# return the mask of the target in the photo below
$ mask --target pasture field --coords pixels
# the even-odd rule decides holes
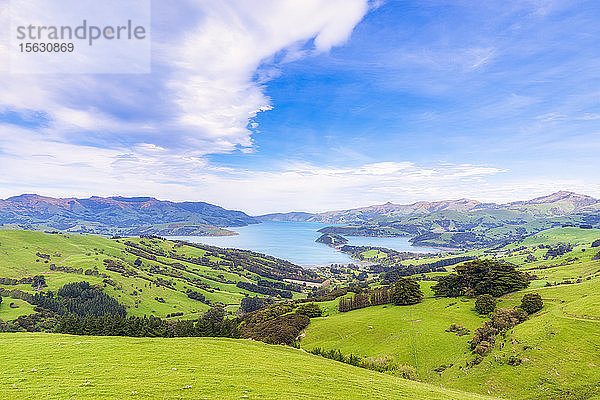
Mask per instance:
[[[193,399],[377,399],[457,400],[482,399],[486,397],[458,391],[441,389],[437,386],[406,380],[389,375],[355,367],[309,354],[294,348],[269,345],[248,340],[205,338],[178,338],[174,339],[72,336],[67,335],[18,333],[14,334],[0,334],[0,353],[2,357],[2,368],[0,372],[0,398],[13,399],[110,399],[161,399],[170,398]]]
[[[474,330],[487,319],[474,312],[474,300],[465,298],[426,298],[422,303],[412,306],[375,306],[312,320],[301,342],[302,347],[309,350],[315,347],[338,349],[347,354],[352,353],[365,357],[379,357],[391,355],[398,361],[416,367],[420,380],[466,391],[518,399],[600,399],[600,279],[596,277],[579,283],[528,289],[506,295],[499,299],[498,307],[512,308],[519,305],[524,293],[538,292],[544,300],[544,308],[523,323],[515,327],[504,337],[499,337],[493,350],[479,365],[467,366],[467,362],[473,360],[468,344]],[[471,330],[470,335],[460,336],[444,331],[452,323],[458,323]],[[512,356],[523,361],[520,365],[509,365],[508,360]]]
[[[4,298],[0,306],[0,320],[8,321],[13,320],[23,315],[28,315],[33,313],[34,306],[20,299]],[[12,302],[17,308],[11,308],[10,305]]]
[[[600,237],[600,229],[554,228],[503,246],[437,255],[431,259],[407,260],[397,265],[428,262],[465,255],[506,261],[535,276],[529,288],[498,298],[498,307],[515,308],[525,293],[536,292],[544,299],[544,309],[496,340],[493,350],[476,365],[468,343],[474,331],[489,318],[476,314],[473,298],[434,298],[431,288],[435,281],[419,281],[426,299],[413,306],[382,305],[341,313],[337,310],[338,299],[318,304],[326,311],[323,317],[314,318],[301,336],[300,345],[305,351],[318,347],[373,359],[391,357],[398,363],[413,366],[422,384],[351,366],[306,353],[301,350],[243,340],[196,338],[169,339],[90,337],[24,333],[0,335],[0,352],[7,367],[0,376],[0,398],[273,398],[375,398],[414,399],[446,398],[469,399],[469,393],[512,399],[600,399],[600,260],[595,259],[600,249],[590,244]],[[19,278],[43,274],[50,290],[54,291],[65,284],[84,280],[104,286],[105,292],[127,306],[127,314],[164,316],[174,312],[184,312],[183,318],[198,318],[212,303],[221,302],[235,313],[243,296],[256,294],[235,286],[239,281],[256,283],[262,277],[240,265],[275,271],[286,262],[255,253],[238,255],[224,249],[202,248],[151,238],[108,239],[98,236],[47,234],[39,232],[0,230],[0,278]],[[5,296],[0,308],[0,319],[10,320],[32,312],[33,305]],[[456,322],[471,331],[462,337],[445,330]],[[207,303],[190,299],[185,292],[190,289],[206,295]],[[4,285],[0,288],[34,292],[30,284]],[[369,276],[372,288],[381,285],[375,273]],[[448,266],[445,272],[430,273],[425,276],[442,275],[452,271],[455,266]],[[42,392],[43,382],[50,382],[51,393]],[[387,256],[381,262],[394,262]],[[13,301],[19,308],[9,308]],[[294,292],[294,298],[304,296]]]
[[[471,335],[460,336],[444,331],[453,323],[459,324],[472,331],[481,325],[485,319],[473,312],[474,300],[468,299],[429,298],[414,306],[397,306],[391,305],[375,306],[333,315],[323,318],[313,318],[301,341],[301,347],[308,350],[318,347],[329,349],[338,349],[347,354],[352,353],[365,357],[393,356],[399,363],[412,365],[416,369],[420,380],[434,380],[439,374],[433,370],[441,366],[467,360],[470,356],[467,343]]]
[[[441,381],[448,386],[485,393],[495,394],[502,393],[505,397],[524,399],[600,399],[600,319],[591,319],[587,316],[598,316],[597,294],[600,290],[600,279],[594,279],[580,284],[563,285],[526,291],[539,293],[546,302],[544,309],[525,322],[515,327],[502,345],[497,345],[490,355],[486,356],[483,362],[467,372],[452,369],[441,375]],[[511,355],[522,359],[523,363],[517,366],[508,365],[506,361]],[[516,299],[517,293],[510,296]]]

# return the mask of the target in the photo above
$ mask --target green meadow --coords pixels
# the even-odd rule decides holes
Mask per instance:
[[[485,319],[473,312],[474,300],[466,299],[430,298],[414,306],[402,306],[386,305],[369,307],[344,313],[340,313],[323,318],[313,318],[301,341],[301,347],[310,350],[316,347],[328,349],[339,349],[346,354],[352,353],[365,357],[378,357],[391,355],[400,363],[409,364],[416,368],[420,380],[436,380],[438,373],[433,370],[441,365],[448,365],[469,358],[468,342],[470,335],[461,336],[445,331],[452,323],[460,324],[471,331],[477,328]]]
[[[2,357],[2,368],[0,372],[0,399],[164,399],[168,398],[197,399],[401,399],[443,400],[482,399],[485,397],[398,378],[389,375],[355,367],[309,354],[294,348],[270,345],[247,340],[204,338],[176,338],[172,339],[105,337],[86,337],[51,334],[0,334],[0,353]]]
[[[2,303],[0,305],[0,320],[8,321],[13,320],[23,315],[28,315],[33,313],[34,306],[20,299],[4,298]],[[11,308],[11,302],[14,305]]]

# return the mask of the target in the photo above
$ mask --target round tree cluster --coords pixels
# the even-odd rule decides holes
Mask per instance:
[[[522,309],[528,314],[532,314],[542,309],[543,307],[543,302],[540,295],[536,293],[532,293],[528,294],[525,294],[522,299],[520,307]]]
[[[488,294],[484,294],[479,296],[478,296],[475,302],[475,309],[478,314],[488,314],[494,311],[496,307],[496,299],[492,296]]]

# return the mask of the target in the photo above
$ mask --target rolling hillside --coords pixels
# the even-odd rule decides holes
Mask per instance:
[[[514,308],[525,293],[539,293],[544,301],[544,308],[501,338],[479,365],[468,365],[473,358],[468,343],[473,333],[487,318],[474,312],[474,298],[433,298],[430,287],[434,282],[425,280],[420,283],[426,297],[423,302],[412,306],[375,306],[342,313],[330,312],[328,317],[312,319],[300,344],[309,351],[313,348],[340,349],[343,353],[375,358],[392,357],[398,362],[408,364],[416,368],[419,378],[424,381],[458,389],[516,399],[600,399],[600,294],[600,246],[594,247],[593,243],[600,239],[600,229],[556,228],[543,231],[526,239],[503,246],[460,253],[460,255],[501,260],[518,265],[519,269],[535,276],[530,288],[502,296],[497,307]],[[364,255],[380,263],[377,268],[400,268],[458,257],[458,254],[441,254],[431,258],[401,260],[393,255],[369,250]],[[470,330],[469,335],[459,336],[445,330],[454,322]],[[373,286],[378,284],[378,275],[369,273]],[[415,276],[425,278],[444,273],[437,272]],[[321,303],[329,309],[335,306],[335,301]],[[521,360],[520,364],[510,365],[511,358]],[[454,269],[453,265],[445,267],[448,272]]]
[[[313,319],[300,345],[307,350],[317,347],[340,350],[346,354],[352,353],[365,357],[393,357],[400,362],[416,366],[419,378],[423,381],[467,391],[495,395],[513,399],[600,399],[600,353],[598,347],[600,340],[600,296],[600,277],[584,283],[547,288],[533,289],[509,295],[500,300],[499,307],[515,307],[524,293],[535,291],[541,295],[546,304],[543,310],[529,320],[515,327],[507,337],[496,343],[494,350],[479,365],[467,367],[466,363],[472,359],[468,345],[472,335],[460,336],[444,331],[455,322],[472,331],[485,321],[484,317],[478,316],[473,309],[473,300],[449,299],[427,299],[415,306],[377,306],[333,315],[323,319]],[[522,364],[513,367],[506,362],[511,355],[524,360]]]
[[[372,286],[379,286],[379,275],[369,269],[399,268],[466,256],[504,260],[519,265],[520,269],[536,276],[530,288],[500,297],[498,307],[514,308],[525,293],[538,292],[544,300],[544,308],[497,340],[492,350],[479,364],[475,364],[468,343],[474,331],[488,319],[474,312],[474,298],[433,298],[430,287],[436,282],[424,280],[420,283],[426,298],[414,306],[379,305],[342,313],[337,311],[337,299],[320,303],[327,316],[313,319],[299,341],[305,351],[319,347],[374,360],[385,359],[414,368],[419,380],[432,386],[358,368],[293,349],[240,340],[195,338],[177,339],[143,339],[42,334],[1,334],[0,345],[14,350],[0,376],[0,390],[40,399],[44,382],[53,381],[50,399],[74,392],[86,398],[125,397],[169,397],[210,398],[214,396],[241,398],[311,398],[470,398],[468,394],[444,391],[439,387],[512,399],[600,399],[600,361],[598,347],[600,340],[600,272],[599,247],[591,246],[600,236],[600,229],[554,228],[504,246],[413,259],[397,258],[394,253],[366,250],[364,258],[374,257],[380,264],[361,267]],[[239,282],[287,285],[284,279],[319,281],[323,277],[287,262],[253,252],[196,245],[150,237],[114,239],[88,235],[45,234],[40,232],[0,230],[0,278],[19,278],[43,275],[48,286],[42,290],[55,290],[66,283],[84,280],[102,285],[105,292],[127,306],[128,315],[166,315],[183,312],[182,318],[196,318],[211,304],[222,303],[235,312],[243,296],[256,294],[238,286]],[[4,295],[0,318],[7,320],[32,312],[31,306]],[[31,292],[36,290],[30,283],[3,280],[0,287],[4,294],[16,289]],[[456,322],[470,331],[463,336],[445,331]],[[203,302],[188,297],[188,290],[203,294]],[[124,374],[127,378],[114,384],[114,376]],[[138,374],[139,364],[145,364],[144,378]],[[445,272],[418,274],[424,279]],[[92,363],[81,354],[97,354]],[[303,293],[291,291],[292,298],[305,297]],[[6,308],[6,302],[15,302],[18,308]],[[241,360],[253,359],[252,367]],[[510,364],[511,359],[520,359],[520,364]],[[174,375],[166,381],[163,374]]]
[[[154,315],[162,317],[174,313],[183,313],[185,317],[190,317],[208,309],[210,304],[221,303],[234,312],[245,295],[264,295],[239,287],[242,283],[253,284],[247,289],[258,290],[260,285],[275,285],[295,291],[271,288],[273,296],[278,294],[301,298],[302,286],[289,284],[282,279],[320,281],[315,273],[280,259],[244,250],[230,250],[207,246],[150,238],[107,239],[99,236],[54,234],[17,230],[0,230],[0,278],[19,278],[43,275],[48,286],[45,290],[55,291],[66,283],[84,281],[104,286],[105,292],[126,306],[129,315]],[[0,288],[8,291],[16,289],[28,292],[36,291],[31,284],[22,283],[10,285],[0,284]],[[188,297],[189,291],[197,292],[205,298],[202,302]],[[0,319],[5,318],[0,312]]]

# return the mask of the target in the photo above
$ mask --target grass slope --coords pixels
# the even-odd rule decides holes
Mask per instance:
[[[244,296],[257,294],[236,287],[237,281],[256,282],[259,276],[239,266],[229,250],[214,248],[208,250],[164,240],[132,238],[116,240],[93,235],[67,235],[18,230],[0,230],[0,277],[17,278],[39,274],[45,275],[49,290],[56,290],[68,282],[87,281],[93,284],[103,284],[103,277],[51,270],[49,265],[87,270],[96,270],[99,274],[108,274],[115,285],[105,284],[105,292],[127,306],[128,314],[140,316],[147,315],[165,316],[170,313],[183,312],[186,318],[209,309],[207,304],[188,298],[185,291],[192,290],[202,293],[211,303],[219,302],[229,306],[230,311],[235,311]],[[276,269],[284,260],[268,259],[257,253],[246,253],[247,258],[268,270]],[[180,260],[179,256],[198,259],[203,257],[213,263],[209,266]],[[109,270],[105,260],[122,265],[129,273],[121,273]],[[138,257],[125,242],[130,242],[145,250],[146,256]],[[25,291],[33,291],[30,285],[0,286],[9,290],[16,288]],[[160,279],[172,282],[170,286],[156,283]],[[37,253],[49,256],[48,260],[41,257]],[[135,265],[139,257],[141,264]],[[190,283],[194,279],[198,284]],[[172,267],[177,262],[178,268]],[[295,292],[296,297],[302,296]]]
[[[474,312],[472,299],[440,299],[428,298],[418,305],[408,307],[390,306],[371,307],[312,320],[301,343],[302,347],[309,349],[318,346],[369,357],[392,355],[399,361],[417,367],[420,380],[471,392],[496,395],[516,399],[600,399],[600,279],[597,272],[578,283],[529,289],[507,295],[499,300],[499,307],[516,307],[524,293],[535,292],[540,294],[546,304],[541,311],[509,332],[505,338],[499,338],[494,349],[479,366],[467,367],[466,363],[473,359],[467,343],[473,335],[459,337],[443,331],[452,323],[459,323],[472,330],[480,326],[485,319]],[[572,276],[582,270],[582,265],[593,265],[596,272],[600,267],[600,261],[582,257],[575,262],[555,267],[552,275]],[[507,362],[511,355],[523,360],[522,364],[511,367]],[[450,367],[439,373],[433,369],[443,364]],[[422,282],[423,291],[428,295],[429,282]],[[561,231],[558,240],[565,241]],[[590,247],[586,241],[580,245]]]
[[[428,381],[435,380],[439,374],[433,370],[443,364],[447,365],[468,357],[469,352],[467,343],[471,335],[460,336],[444,331],[453,323],[458,323],[472,331],[481,325],[484,320],[473,311],[474,300],[461,299],[430,298],[417,305],[404,307],[390,305],[370,307],[320,318],[312,319],[301,341],[301,347],[309,350],[315,347],[321,347],[327,349],[339,349],[346,354],[352,353],[367,357],[393,355],[399,362],[416,367],[419,379]]]
[[[454,368],[447,371],[441,376],[441,381],[448,386],[485,393],[498,394],[517,399],[600,399],[600,321],[598,297],[600,290],[600,280],[596,279],[579,284],[568,285],[532,290],[540,294],[546,303],[544,309],[531,319],[515,327],[503,346],[497,344],[491,354],[486,357],[482,363],[474,368],[464,371]],[[512,355],[522,358],[524,362],[516,367],[508,365],[505,361]],[[599,319],[589,319],[584,316],[594,316]]]
[[[3,300],[0,304],[0,320],[9,321],[16,319],[20,316],[24,315],[28,315],[33,313],[34,306],[22,300],[18,299],[7,298],[3,298]],[[17,308],[11,308],[10,305],[12,302]]]
[[[483,397],[462,392],[452,391],[351,366],[305,353],[296,349],[250,341],[206,338],[157,339],[145,338],[81,337],[51,334],[0,334],[0,354],[4,355],[0,374],[0,398],[23,399],[71,399],[75,398],[98,399],[114,398],[125,399],[154,399],[173,398],[204,399],[227,398],[272,399],[475,399]]]

